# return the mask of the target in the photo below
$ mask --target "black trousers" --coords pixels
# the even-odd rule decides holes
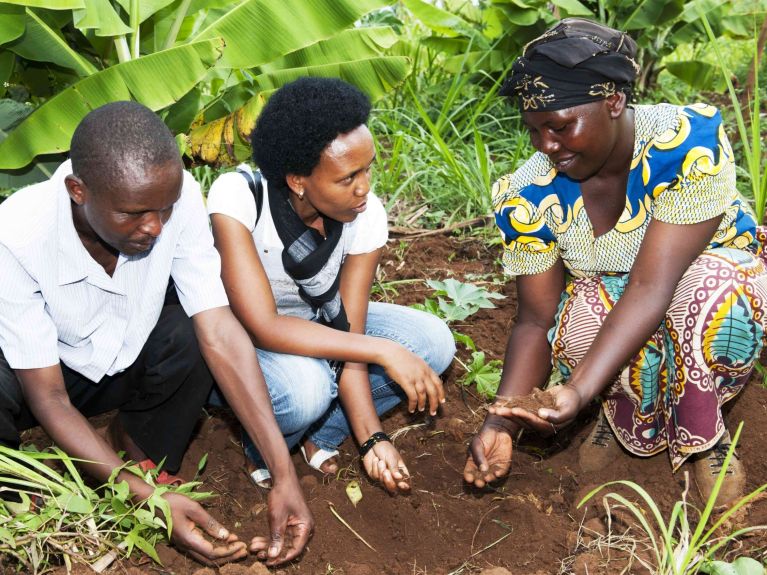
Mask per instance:
[[[117,408],[124,429],[137,445],[155,462],[165,459],[164,468],[172,473],[178,470],[195,426],[213,384],[213,379],[200,353],[192,323],[179,304],[167,300],[158,322],[136,360],[128,369],[112,376],[105,376],[97,384],[61,363],[61,367],[70,401],[84,416],[91,417]],[[32,427],[38,424],[25,402],[18,380],[0,350],[0,443],[17,449],[20,442],[19,431]]]

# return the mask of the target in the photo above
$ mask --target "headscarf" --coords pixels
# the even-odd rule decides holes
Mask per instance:
[[[635,60],[637,46],[635,41],[627,34],[595,22],[578,18],[566,18],[524,47],[523,53],[514,63],[500,92],[504,96],[517,98],[521,111],[543,111],[558,110],[604,99],[617,92],[623,92],[630,96],[639,68]]]

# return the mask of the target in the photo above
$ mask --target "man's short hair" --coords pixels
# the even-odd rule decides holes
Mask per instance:
[[[180,161],[180,155],[174,137],[160,118],[144,105],[130,101],[119,101],[104,105],[88,113],[75,130],[71,141],[70,156],[74,175],[82,179],[91,190],[108,191],[121,187],[138,174],[143,174],[150,168]]]

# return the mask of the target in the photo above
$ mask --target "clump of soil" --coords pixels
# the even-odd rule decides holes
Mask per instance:
[[[540,408],[555,409],[555,402],[552,395],[536,388],[530,394],[522,396],[512,396],[508,397],[502,396],[496,396],[495,406],[512,408],[517,407],[536,414]]]

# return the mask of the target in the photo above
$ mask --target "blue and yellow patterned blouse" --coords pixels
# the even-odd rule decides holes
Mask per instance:
[[[547,270],[561,257],[568,271],[576,278],[606,273],[625,273],[630,271],[651,218],[674,224],[693,224],[724,214],[717,232],[709,244],[709,248],[724,246],[756,250],[755,232],[756,222],[753,212],[736,190],[733,152],[724,131],[720,114],[716,108],[702,104],[683,106],[660,104],[634,106],[635,141],[627,188],[625,209],[613,229],[595,238],[584,206],[579,183],[558,172],[546,155],[537,152],[517,171],[498,180],[493,187],[495,218],[505,246],[503,260],[505,270],[509,275],[536,274]]]

